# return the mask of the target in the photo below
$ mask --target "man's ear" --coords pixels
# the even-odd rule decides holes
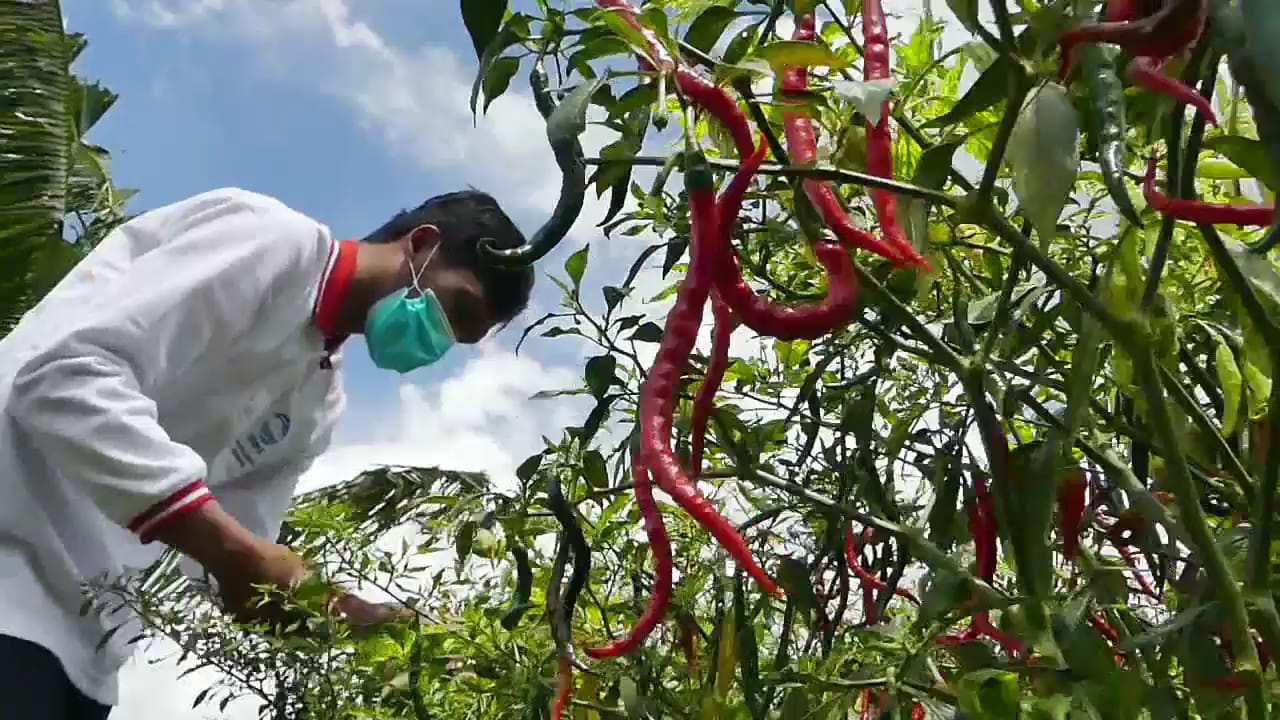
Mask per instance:
[[[429,224],[424,224],[416,227],[407,234],[410,241],[413,251],[416,255],[424,249],[432,247],[440,241],[440,232],[437,226]]]

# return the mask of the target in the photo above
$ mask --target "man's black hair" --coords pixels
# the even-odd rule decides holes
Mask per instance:
[[[470,269],[481,281],[490,310],[498,324],[508,323],[522,312],[528,304],[535,278],[532,267],[508,269],[489,264],[478,254],[478,243],[483,238],[492,238],[495,247],[504,249],[525,245],[526,239],[493,197],[486,193],[473,189],[439,195],[428,199],[416,209],[401,212],[363,240],[369,243],[392,243],[417,227],[427,224],[436,226],[440,230],[441,245],[436,257],[453,267]]]

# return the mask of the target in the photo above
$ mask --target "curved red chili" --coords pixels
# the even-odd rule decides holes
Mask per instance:
[[[1196,42],[1203,31],[1208,11],[1207,0],[1166,0],[1144,17],[1135,2],[1113,2],[1108,5],[1104,22],[1083,25],[1061,35],[1059,39],[1061,58],[1058,81],[1065,81],[1072,67],[1074,47],[1082,43],[1105,43],[1119,45],[1134,58],[1127,70],[1127,76],[1137,85],[1195,107],[1211,123],[1216,124],[1216,116],[1210,103],[1194,89],[1162,73],[1161,69],[1168,60]]]
[[[853,532],[851,524],[846,527],[844,548],[847,565],[863,586],[864,592],[869,589],[873,591],[884,591],[889,585],[861,566],[858,557],[861,547]],[[908,590],[901,588],[894,588],[894,594],[907,599],[918,605],[920,601]],[[874,619],[869,621],[875,623]]]
[[[890,47],[886,20],[881,0],[863,0],[863,29],[864,79],[868,81],[886,79],[890,77]],[[882,102],[879,122],[874,124],[868,120],[866,124],[867,139],[866,162],[868,172],[883,178],[893,179],[892,136],[889,129],[889,103],[887,99]],[[872,189],[871,194],[876,210],[882,236],[889,245],[906,249],[910,244],[897,220],[897,197],[890,191]]]
[[[813,179],[806,179],[801,183],[804,192],[827,226],[846,247],[866,249],[882,256],[898,265],[927,267],[927,263],[909,244],[895,245],[876,237],[871,233],[854,226],[829,183]],[[806,106],[794,102],[784,113],[784,127],[791,164],[799,166],[813,164],[816,160],[817,146],[814,128]],[[806,92],[808,87],[808,71],[803,65],[785,68],[781,77],[782,94]],[[815,15],[811,12],[797,17],[792,39],[796,41],[811,42],[815,36]]]
[[[584,651],[588,656],[598,659],[617,657],[630,652],[640,645],[652,632],[665,616],[672,590],[673,565],[671,548],[661,513],[653,497],[649,474],[639,462],[639,457],[633,457],[632,476],[636,500],[639,507],[655,566],[654,583],[651,598],[645,610],[629,633],[608,646],[601,648],[589,648]]]
[[[680,283],[674,305],[667,318],[662,339],[650,373],[641,387],[638,412],[641,431],[642,460],[659,487],[718,541],[738,564],[769,594],[780,594],[776,584],[755,561],[740,534],[697,489],[674,456],[670,442],[676,388],[696,339],[712,282],[715,240],[720,230],[710,168],[703,153],[695,151],[687,154],[685,178],[691,217],[691,261],[687,275]]]
[[[573,688],[573,681],[572,666],[568,657],[561,653],[558,657],[558,669],[557,673],[558,681],[557,691],[551,709],[551,720],[564,720],[566,710],[570,702]]]
[[[1268,206],[1253,204],[1225,204],[1178,198],[1171,198],[1157,190],[1155,185],[1158,157],[1153,155],[1149,160],[1143,186],[1144,198],[1150,207],[1160,213],[1181,220],[1205,224],[1231,224],[1245,226],[1270,226],[1275,216],[1275,205]]]
[[[913,705],[911,713],[911,720],[925,720],[926,715],[924,707],[922,704],[917,703]]]
[[[1057,497],[1059,529],[1062,537],[1064,556],[1069,560],[1073,560],[1078,551],[1084,510],[1086,505],[1086,492],[1088,483],[1084,472],[1078,469],[1065,479],[1059,488]]]
[[[743,195],[767,153],[767,146],[763,140],[743,163],[721,195],[717,207],[723,228],[715,237],[714,253],[715,281],[716,292],[734,312],[740,321],[761,335],[787,340],[818,338],[846,325],[854,318],[858,285],[853,265],[846,250],[837,243],[821,241],[815,245],[814,252],[827,274],[828,291],[824,300],[804,305],[776,304],[757,294],[743,278],[739,262],[730,240],[733,225],[740,211]]]
[[[974,483],[975,497],[967,509],[969,530],[975,541],[977,576],[989,584],[994,578],[998,554],[998,529],[993,500],[982,478],[976,478]],[[948,646],[972,642],[982,637],[987,637],[995,642],[1012,658],[1022,657],[1025,648],[1018,639],[1002,631],[991,622],[989,612],[984,610],[973,614],[969,628],[957,635],[946,635],[938,638],[937,643]]]
[[[715,291],[711,296],[714,321],[712,337],[712,347],[705,376],[693,403],[690,430],[690,457],[689,472],[691,479],[696,480],[702,467],[706,427],[716,394],[729,365],[728,355],[731,337],[739,322],[729,306]]]

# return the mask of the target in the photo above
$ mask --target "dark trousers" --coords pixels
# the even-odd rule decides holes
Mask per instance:
[[[100,704],[81,693],[70,681],[57,657],[45,648],[21,639],[0,635],[0,716],[25,720],[105,720],[111,711],[111,707]]]

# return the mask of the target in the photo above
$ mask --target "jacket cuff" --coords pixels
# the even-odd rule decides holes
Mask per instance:
[[[142,544],[148,544],[154,540],[156,534],[169,525],[194,511],[215,498],[202,480],[196,480],[186,485],[135,517],[128,525],[129,530],[139,535]]]

